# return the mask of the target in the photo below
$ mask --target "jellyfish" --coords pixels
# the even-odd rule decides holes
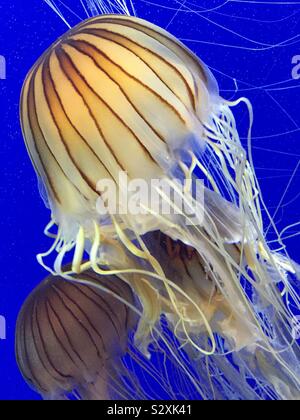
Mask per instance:
[[[18,318],[16,330],[16,352],[19,368],[28,384],[46,399],[55,400],[61,399],[78,398],[92,400],[118,398],[122,396],[122,385],[117,374],[116,366],[120,364],[121,357],[127,351],[128,333],[134,326],[134,317],[125,302],[132,303],[133,297],[130,287],[115,277],[104,277],[100,278],[92,272],[86,272],[85,277],[91,285],[76,284],[51,275],[38,285],[25,302]],[[108,291],[100,291],[99,284]],[[99,288],[94,288],[97,283]]]
[[[27,149],[39,179],[42,197],[51,211],[51,219],[44,232],[54,240],[50,250],[37,256],[40,264],[53,274],[70,281],[83,281],[88,269],[100,276],[115,276],[130,285],[137,300],[136,311],[139,321],[135,333],[134,344],[138,352],[149,359],[153,346],[167,351],[202,398],[257,398],[294,399],[299,397],[299,351],[294,332],[294,308],[300,308],[296,285],[299,269],[285,251],[279,252],[270,249],[265,236],[263,212],[268,214],[255,173],[251,152],[251,132],[253,113],[250,102],[244,97],[232,103],[220,97],[217,81],[204,63],[170,33],[136,16],[104,15],[86,20],[70,30],[55,42],[40,58],[27,75],[21,95],[21,123]],[[233,111],[239,104],[246,104],[249,116],[248,151],[241,143]],[[72,260],[69,271],[61,268],[68,257]],[[46,260],[54,254],[55,262],[51,266]],[[193,367],[186,366],[186,356],[191,362]],[[251,380],[256,391],[250,391]],[[234,359],[229,367],[229,354]]]

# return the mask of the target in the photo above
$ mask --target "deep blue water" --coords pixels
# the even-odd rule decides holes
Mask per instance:
[[[273,215],[279,203],[281,205],[275,216],[279,230],[300,220],[299,164],[300,160],[300,94],[300,71],[294,70],[296,78],[292,80],[293,57],[300,56],[300,2],[273,2],[209,0],[176,1],[172,0],[155,0],[151,2],[135,0],[137,15],[164,27],[183,40],[211,67],[219,83],[222,95],[231,99],[245,94],[253,103],[255,118],[253,148],[254,160],[266,202]],[[0,81],[0,110],[1,114],[0,139],[0,195],[1,199],[0,236],[0,314],[6,318],[7,340],[0,340],[0,399],[27,399],[38,398],[27,386],[18,371],[14,356],[14,331],[17,314],[25,298],[45,274],[36,261],[35,254],[49,248],[49,241],[41,234],[50,216],[39,196],[35,175],[25,149],[19,127],[18,104],[22,83],[29,68],[45,49],[66,30],[66,26],[42,0],[2,0],[0,4],[0,55],[6,58],[7,78]],[[300,261],[300,236],[294,236],[285,240],[291,256]],[[244,138],[248,121],[246,110],[242,107],[236,113],[241,134]],[[77,0],[66,0],[67,4],[80,11]],[[300,227],[290,228],[286,235],[296,235]],[[269,240],[273,238],[271,230]],[[71,23],[79,21],[74,18]]]

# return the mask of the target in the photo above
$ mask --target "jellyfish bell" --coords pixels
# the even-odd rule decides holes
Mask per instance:
[[[70,282],[58,277],[50,276],[41,283],[30,295],[24,304],[18,318],[16,332],[16,351],[17,361],[21,372],[29,385],[47,399],[63,399],[68,398],[73,394],[84,399],[108,399],[121,396],[117,391],[121,390],[116,367],[120,365],[120,359],[127,352],[128,344],[128,336],[135,323],[135,318],[124,302],[133,303],[133,297],[130,287],[113,276],[100,278],[92,272],[86,272],[85,277],[85,284]],[[101,285],[106,291],[95,288],[95,284]]]
[[[118,182],[120,171],[125,171],[130,178],[148,180],[166,178],[177,197],[181,198],[181,190],[174,180],[174,173],[179,173],[179,177],[188,183],[193,173],[187,165],[196,166],[197,161],[194,151],[201,152],[206,148],[207,126],[213,124],[214,109],[219,103],[217,83],[205,65],[190,51],[173,36],[156,26],[137,18],[114,15],[94,18],[80,24],[60,38],[37,62],[28,75],[24,84],[21,101],[21,119],[25,141],[37,172],[45,186],[52,215],[53,222],[59,226],[59,236],[67,249],[78,243],[81,251],[85,238],[95,243],[96,237],[95,230],[101,223],[96,204],[102,191],[97,189],[100,180],[113,178],[122,194],[122,184]],[[140,234],[159,229],[192,245],[193,234],[179,231],[178,226],[185,223],[186,216],[177,215],[161,217],[150,210],[147,214],[132,218],[130,214],[121,217],[123,226]],[[214,193],[205,189],[206,202],[216,202],[211,208],[211,216],[215,215],[215,209],[222,209],[222,214],[231,213],[224,223],[217,214],[213,221],[226,229],[226,239],[233,242],[242,236],[235,228],[241,226],[239,211],[228,202],[221,200],[219,196],[211,197]],[[195,200],[191,194],[185,194],[186,205],[193,207]],[[181,155],[187,155],[188,162],[181,162]],[[78,268],[79,261],[74,261],[74,267]],[[103,231],[108,227],[104,221]],[[160,196],[158,202],[165,200]]]
[[[242,354],[246,350],[247,356],[239,359],[240,376],[253,374],[262,377],[260,384],[263,389],[266,376],[281,397],[283,388],[294,397],[299,389],[299,375],[295,355],[295,341],[292,336],[292,316],[290,308],[283,303],[278,284],[282,286],[282,295],[299,307],[299,299],[289,280],[289,272],[295,274],[294,266],[288,256],[270,250],[265,237],[261,207],[263,202],[251,160],[242,146],[231,108],[245,102],[250,112],[250,127],[253,119],[250,103],[244,98],[231,103],[220,97],[216,81],[205,65],[188,48],[166,31],[146,21],[128,16],[104,15],[83,22],[65,34],[46,51],[29,72],[24,84],[21,100],[21,122],[28,151],[38,175],[44,184],[52,215],[46,234],[55,238],[51,249],[37,258],[48,269],[44,260],[52,251],[58,252],[53,271],[65,278],[91,269],[102,276],[115,275],[131,285],[141,304],[142,311],[135,337],[137,346],[146,356],[151,342],[157,342],[157,334],[166,339],[158,328],[161,315],[165,314],[181,347],[195,350],[198,355],[210,356],[215,370],[219,362],[214,356],[217,352]],[[115,185],[122,210],[128,197],[127,185],[119,173],[126,173],[130,181],[143,180],[149,188],[150,195],[157,194],[158,208],[140,203],[141,213],[126,211],[109,212],[105,217],[98,212],[98,199],[106,196],[98,181],[109,180]],[[62,265],[67,253],[72,253],[72,268],[63,272]],[[198,176],[204,181],[200,200],[195,186]],[[276,362],[285,373],[274,374],[270,366]],[[164,181],[170,190],[153,185],[152,180]],[[256,357],[256,349],[263,349],[269,357]],[[168,204],[170,212],[161,212],[161,206]],[[227,344],[222,344],[215,338],[217,332]],[[53,234],[48,229],[57,224],[57,233]],[[83,262],[85,251],[89,257],[88,262]],[[251,360],[245,369],[244,363],[247,358]],[[257,367],[251,372],[250,365]]]

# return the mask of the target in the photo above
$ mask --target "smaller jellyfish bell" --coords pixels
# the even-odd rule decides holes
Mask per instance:
[[[20,370],[28,384],[46,399],[66,399],[72,395],[78,398],[90,400],[109,399],[119,396],[120,384],[117,379],[117,370],[118,362],[127,350],[128,337],[129,331],[133,326],[133,318],[130,314],[130,310],[122,301],[132,303],[133,297],[130,288],[123,282],[112,276],[100,279],[95,273],[86,272],[84,278],[88,285],[66,281],[58,277],[50,276],[43,281],[31,294],[23,306],[18,318],[16,333],[16,356]],[[93,282],[101,285],[107,292],[92,287]],[[116,298],[120,297],[121,301]]]

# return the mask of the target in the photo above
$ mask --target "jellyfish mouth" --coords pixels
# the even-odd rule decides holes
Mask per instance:
[[[123,280],[131,286],[139,302],[140,314],[140,320],[136,335],[136,342],[143,353],[147,353],[147,348],[152,339],[153,330],[159,323],[161,316],[165,314],[183,342],[189,342],[198,350],[205,354],[213,354],[217,348],[213,335],[221,324],[213,325],[217,316],[222,320],[234,319],[234,312],[225,297],[220,287],[222,280],[212,260],[206,254],[201,252],[205,245],[196,246],[200,241],[189,241],[189,237],[177,236],[175,231],[165,232],[155,229],[140,236],[137,232],[133,239],[129,232],[112,216],[114,236],[105,234],[98,224],[94,223],[93,241],[86,250],[86,233],[83,227],[79,229],[76,240],[64,245],[58,233],[53,247],[59,254],[55,263],[55,272],[67,279],[74,280],[74,275],[80,275],[84,280],[84,274],[89,268],[101,276],[115,275]],[[208,334],[212,344],[210,351],[199,347],[191,336],[202,334]],[[72,252],[73,258],[70,270],[66,272],[62,271],[62,265],[65,255]],[[236,244],[228,244],[230,248],[235,248],[235,254],[240,254]],[[84,255],[86,251],[89,256],[88,261],[84,262]],[[232,328],[229,320],[227,330]],[[219,264],[225,264],[223,260]]]
[[[159,296],[162,303],[162,313],[167,314],[168,319],[174,322],[182,318],[191,333],[198,333],[209,330],[208,323],[210,323],[218,313],[222,313],[227,317],[231,315],[230,311],[223,296],[216,283],[214,277],[214,269],[198,251],[193,247],[179,240],[175,240],[166,234],[160,231],[154,231],[145,235],[144,242],[152,256],[157,262],[161,268],[167,283],[150,280],[159,292]]]
[[[180,292],[176,293],[178,301],[181,305],[187,319],[189,319],[190,328],[201,329],[201,321],[199,324],[199,314],[195,305],[200,306],[207,320],[212,320],[217,311],[225,310],[225,301],[214,280],[213,275],[213,267],[201,257],[198,251],[191,246],[186,244],[179,240],[175,240],[161,232],[154,232],[149,235],[150,242],[152,240],[155,245],[151,250],[163,269],[165,276],[185,293],[192,298],[193,302],[188,302]],[[161,295],[167,297],[164,291],[161,291]]]

